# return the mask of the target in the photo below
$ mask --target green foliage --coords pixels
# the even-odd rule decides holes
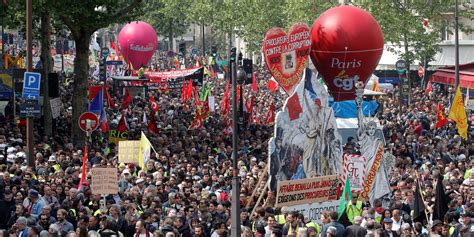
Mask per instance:
[[[187,18],[188,13],[192,7],[192,2],[187,0],[157,0],[153,1],[149,1],[144,4],[145,14],[140,18],[153,26],[157,31],[158,35],[170,36],[171,38],[175,36],[180,36],[186,32],[190,24],[188,17]]]
[[[362,0],[354,2],[354,4],[368,10],[376,19],[379,23],[384,34],[385,42],[396,46],[389,49],[411,64],[416,60],[429,62],[433,60],[436,53],[440,51],[439,44],[441,40],[441,33],[447,25],[451,25],[453,20],[454,0],[415,0],[411,1],[403,0],[387,0],[373,1]],[[464,16],[472,19],[472,10],[466,8],[461,12]],[[429,19],[429,31],[425,30],[422,23],[424,18]]]

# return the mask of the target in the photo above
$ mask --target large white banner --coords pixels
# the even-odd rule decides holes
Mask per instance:
[[[319,224],[322,224],[321,218],[321,214],[325,211],[337,211],[339,206],[340,201],[338,200],[332,200],[334,201],[329,201],[318,203],[305,204],[290,206],[288,207],[290,211],[297,211],[307,217],[312,221]]]
[[[269,161],[270,190],[276,190],[278,181],[302,179],[329,175],[340,174],[342,170],[342,139],[337,130],[336,120],[332,109],[328,103],[328,94],[322,83],[318,78],[317,75],[307,68],[303,78],[298,85],[295,91],[286,101],[281,111],[276,114],[274,137],[269,142]]]

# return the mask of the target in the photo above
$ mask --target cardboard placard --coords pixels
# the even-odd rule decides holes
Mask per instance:
[[[324,176],[306,179],[295,180],[281,181],[279,182],[277,191],[276,204],[277,207],[288,206],[320,202],[325,202],[331,200],[337,200],[338,198],[337,192],[339,181],[339,175],[330,175],[328,176]]]
[[[98,194],[102,195],[117,194],[119,189],[118,188],[118,184],[117,169],[115,168],[92,168],[91,171],[92,175],[92,179],[91,188],[92,194]]]
[[[118,151],[119,158],[119,162],[122,163],[138,163],[139,159],[140,149],[140,142],[139,140],[137,141],[119,141],[119,153]]]

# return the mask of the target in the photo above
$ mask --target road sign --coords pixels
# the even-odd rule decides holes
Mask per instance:
[[[31,99],[38,99],[39,95],[41,78],[41,74],[39,73],[29,72],[25,72],[24,76],[23,85],[23,98]]]
[[[402,60],[398,60],[395,65],[396,69],[399,70],[406,70],[407,66],[406,61]]]
[[[109,65],[121,65],[124,63],[121,61],[106,61],[106,64]]]
[[[20,110],[20,117],[26,118],[29,117],[41,117],[41,106],[40,106],[38,101],[36,100],[26,100],[24,103],[20,104],[19,108]]]
[[[84,132],[93,131],[97,129],[99,125],[99,119],[97,115],[93,113],[89,112],[84,112],[79,118],[79,126]]]
[[[421,79],[424,75],[424,69],[421,65],[418,69],[418,75]]]
[[[196,55],[198,51],[197,48],[192,48],[191,53],[194,55]]]

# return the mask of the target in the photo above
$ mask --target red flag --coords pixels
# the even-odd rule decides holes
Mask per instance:
[[[186,99],[191,99],[192,97],[193,89],[193,85],[192,80],[189,80],[186,92]]]
[[[214,68],[211,64],[210,68],[211,74],[211,78],[216,78],[216,74],[215,73]]]
[[[151,96],[149,97],[150,101],[150,107],[154,112],[155,110],[155,112],[159,110],[160,107],[158,102],[155,100],[153,96]]]
[[[192,129],[202,128],[203,123],[200,112],[199,111],[198,109],[196,112],[196,115],[192,123],[189,128]]]
[[[168,81],[166,81],[164,82],[164,86],[163,90],[165,93],[166,94],[170,93],[169,92],[169,86]]]
[[[276,81],[272,78],[273,79],[270,79],[267,85],[268,89],[272,92],[276,92],[278,87],[278,85]]]
[[[425,29],[426,31],[428,28],[429,24],[429,20],[426,18],[424,18],[423,21],[423,26]]]
[[[127,88],[125,88],[125,94],[123,99],[122,102],[121,108],[124,109],[128,108],[128,107],[132,102],[132,98]]]
[[[295,94],[289,98],[287,102],[286,107],[288,111],[288,116],[289,114],[290,121],[292,121],[299,118],[299,115],[303,112],[302,109],[301,105],[299,101],[299,98],[297,93],[293,93]]]
[[[430,79],[427,85],[427,89],[426,87],[425,93],[428,94],[432,91],[433,87],[432,86],[432,82]]]
[[[206,120],[209,114],[210,110],[208,96],[205,97],[207,98],[203,101],[202,111],[202,115],[201,115],[203,123]]]
[[[186,97],[187,89],[186,85],[186,81],[184,79],[182,82],[182,86],[181,90],[182,94],[181,95],[182,103],[185,103],[187,98]]]
[[[229,81],[226,85],[226,89],[224,95],[223,101],[221,103],[222,114],[225,116],[229,112],[230,108],[229,97],[230,85]]]
[[[275,111],[275,106],[273,102],[270,106],[269,110],[266,115],[265,120],[265,125],[272,125],[274,122],[275,118],[275,114],[274,109]]]
[[[202,106],[202,104],[200,100],[199,93],[197,90],[197,87],[192,87],[192,93],[194,96],[194,101],[196,108],[201,108]]]
[[[103,88],[102,86],[89,86],[88,89],[88,100],[91,101],[99,94],[100,90],[104,89]]]
[[[245,103],[245,108],[246,110],[249,114],[248,123],[249,125],[252,124],[253,120],[253,110],[254,102],[254,98],[252,95],[250,101],[248,99]]]
[[[120,52],[114,40],[110,39],[110,45],[112,49],[114,49],[115,52],[117,56],[121,53]]]
[[[115,104],[112,97],[111,96],[106,87],[104,87],[104,91],[107,101],[107,105],[108,103],[109,108],[113,109],[115,108]]]
[[[251,88],[254,93],[258,93],[258,87],[256,78],[255,73],[254,71],[252,74],[252,81]]]
[[[153,134],[157,134],[159,131],[157,127],[156,128],[155,119],[155,115],[154,117],[155,113],[154,110],[151,110],[150,113],[150,120],[147,127],[148,128],[148,132]]]
[[[88,154],[87,143],[85,143],[84,150],[83,161],[82,168],[82,172],[80,182],[78,188],[80,190],[81,190],[83,185],[87,183],[86,176],[86,167],[88,159]]]
[[[441,104],[439,103],[438,102],[437,111],[436,128],[437,129],[442,127],[448,123],[448,121],[446,117],[443,109]]]
[[[122,115],[117,128],[117,131],[121,132],[125,132],[129,129],[128,128],[126,121],[125,116],[123,113]]]

